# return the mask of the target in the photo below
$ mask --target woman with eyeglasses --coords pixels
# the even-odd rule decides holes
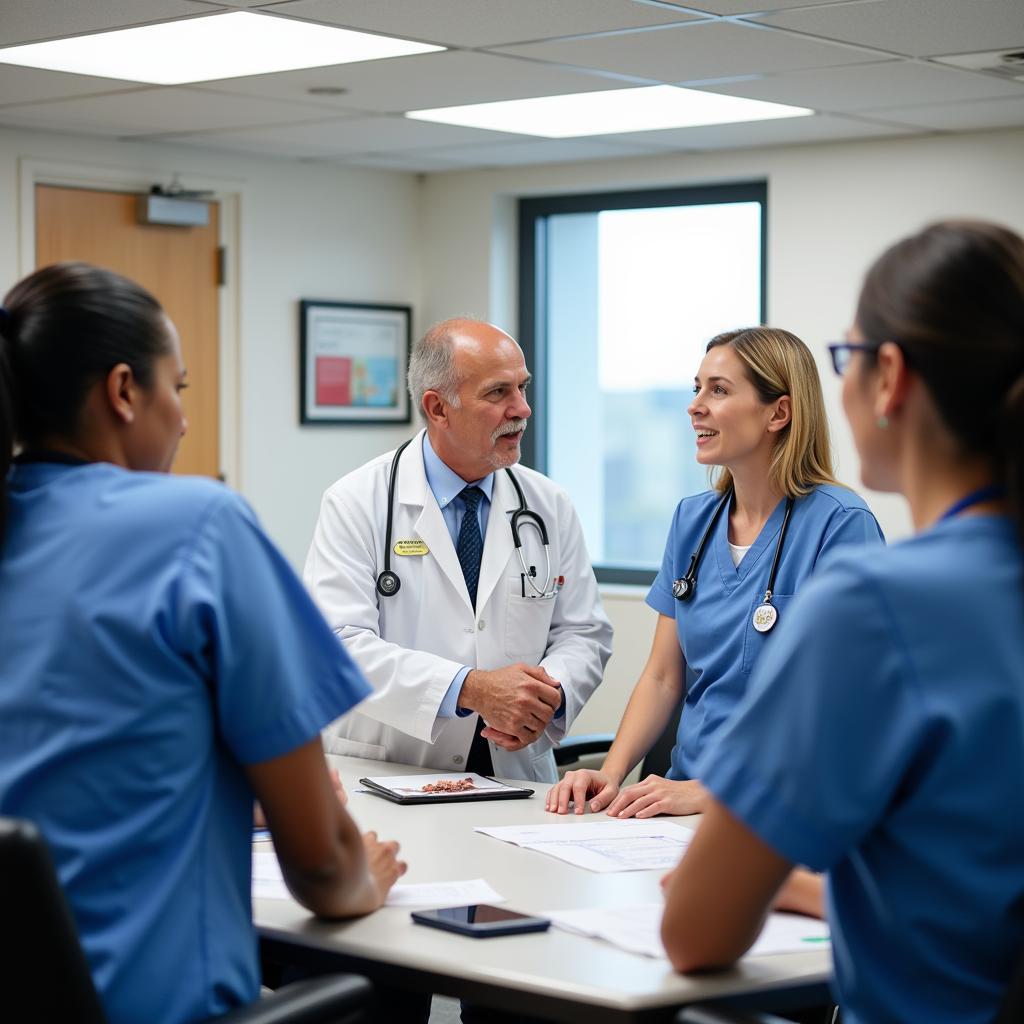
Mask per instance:
[[[696,377],[688,412],[696,435],[696,461],[719,470],[713,489],[681,501],[676,509],[660,571],[646,600],[659,613],[650,656],[635,688],[602,770],[571,771],[546,795],[548,811],[583,814],[586,807],[618,817],[691,814],[704,809],[704,795],[696,759],[716,738],[746,691],[750,670],[776,641],[776,628],[788,617],[790,601],[817,566],[837,548],[882,544],[881,530],[862,499],[835,481],[819,376],[811,353],[800,339],[785,330],[761,327],[723,333],[710,341]],[[682,701],[682,712],[667,778],[653,775],[620,791],[621,783],[667,727]]]
[[[848,340],[832,348],[865,484],[907,498],[915,536],[867,558],[843,555],[807,585],[791,608],[788,626],[758,665],[747,698],[698,765],[710,797],[702,825],[681,864],[667,879],[663,937],[672,964],[684,971],[729,964],[746,950],[794,863],[828,872],[827,915],[832,927],[836,988],[846,1024],[900,1020],[955,1024],[992,1022],[1024,942],[1024,318],[1024,238],[992,223],[940,222],[893,246],[868,271]]]
[[[343,918],[378,908],[403,868],[395,844],[361,836],[335,794],[322,751],[319,730],[370,692],[290,568],[238,496],[213,481],[167,474],[186,425],[180,399],[186,375],[176,330],[152,295],[122,276],[84,264],[59,264],[39,270],[13,287],[0,313],[0,814],[33,821],[48,843],[109,1023],[181,1024],[206,1019],[258,998],[260,977],[250,897],[253,797],[259,798],[287,882],[296,899],[319,915]]]

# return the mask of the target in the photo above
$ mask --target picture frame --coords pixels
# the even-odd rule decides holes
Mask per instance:
[[[411,422],[411,410],[406,381],[411,342],[411,306],[315,300],[300,300],[300,423],[304,425],[372,424],[377,423],[398,424]]]

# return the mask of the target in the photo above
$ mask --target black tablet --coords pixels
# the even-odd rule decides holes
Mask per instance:
[[[358,781],[371,793],[400,804],[411,804],[528,798],[535,792],[531,789],[511,786],[491,778],[473,773],[434,773],[421,775],[363,778]]]

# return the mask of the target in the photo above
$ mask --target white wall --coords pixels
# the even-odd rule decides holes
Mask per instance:
[[[0,295],[16,280],[23,225],[19,221],[19,174],[26,160],[90,169],[111,168],[142,180],[167,182],[172,172],[181,171],[184,181],[213,178],[240,197],[238,269],[239,471],[230,480],[253,504],[267,529],[296,567],[302,566],[323,491],[334,479],[403,439],[411,427],[300,427],[298,420],[298,299],[307,298],[404,303],[420,308],[418,182],[411,174],[198,152],[190,148],[103,140],[0,129]]]
[[[841,480],[859,487],[855,454],[840,408],[838,383],[828,365],[823,343],[840,338],[852,316],[860,280],[867,266],[887,245],[936,218],[967,215],[996,219],[1024,233],[1024,131],[1012,131],[672,156],[541,167],[438,174],[427,177],[422,202],[422,244],[431,258],[422,265],[423,313],[428,322],[456,309],[476,310],[515,330],[515,200],[517,196],[766,179],[769,186],[768,314],[770,323],[793,330],[819,355]],[[616,627],[615,650],[604,685],[586,709],[574,732],[613,729],[648,651],[655,615],[637,597],[617,589],[606,597],[606,608]],[[890,539],[905,536],[910,523],[901,499],[872,493],[866,495]]]
[[[297,404],[297,301],[300,297],[411,303],[415,311],[414,330],[454,313],[478,314],[515,328],[515,198],[522,195],[767,178],[769,185],[769,320],[801,334],[818,352],[848,326],[861,273],[884,246],[935,217],[955,215],[988,216],[1024,230],[1024,131],[702,154],[432,175],[420,182],[414,175],[208,153],[178,147],[0,130],[0,280],[4,289],[16,279],[22,226],[19,221],[19,157],[126,169],[166,181],[172,171],[236,182],[241,195],[239,264],[240,478],[232,481],[253,503],[267,528],[295,565],[301,567],[323,489],[338,476],[407,436],[408,428],[299,428]],[[655,617],[636,592],[608,595],[605,604],[617,629],[615,651],[605,683],[573,731],[613,730],[648,649]],[[856,484],[856,459],[838,409],[838,387],[821,362],[842,478]],[[890,538],[906,534],[909,523],[899,501],[868,495]]]

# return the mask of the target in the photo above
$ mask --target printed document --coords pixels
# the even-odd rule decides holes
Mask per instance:
[[[660,938],[660,924],[663,911],[662,902],[624,908],[545,912],[555,927],[602,940],[628,952],[663,959],[665,954]],[[828,925],[821,920],[788,913],[771,913],[760,935],[746,955],[751,957],[808,951],[830,947]]]
[[[505,897],[498,893],[483,878],[474,880],[412,884],[397,884],[392,887],[385,902],[386,906],[429,908],[453,907],[477,903],[491,904],[505,902]],[[273,851],[260,851],[253,853],[252,898],[277,899],[292,899],[284,882],[276,855]]]
[[[695,834],[692,829],[657,819],[652,820],[624,819],[592,823],[550,824],[520,826],[478,827],[475,831],[522,847],[552,856],[574,865],[597,872],[616,872],[640,870],[666,870],[676,865]]]

